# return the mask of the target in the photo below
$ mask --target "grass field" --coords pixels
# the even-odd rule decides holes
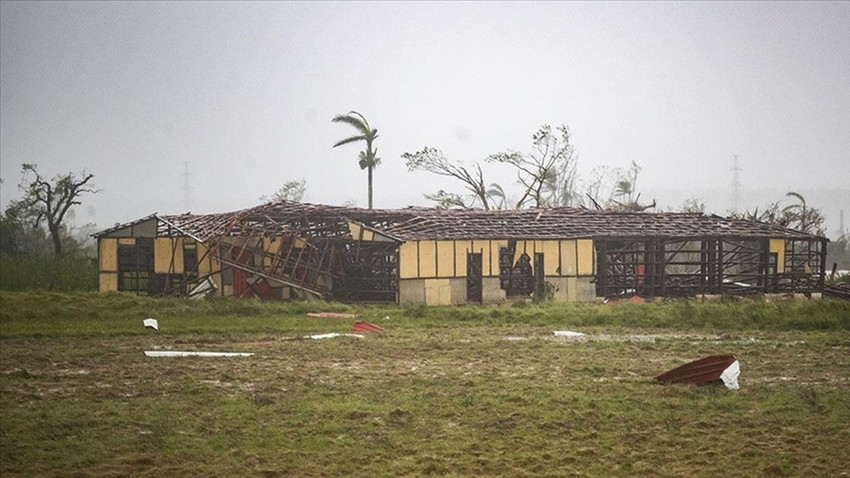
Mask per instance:
[[[840,476],[850,469],[850,304],[832,301],[776,303],[745,302],[614,305],[506,305],[499,307],[386,307],[315,303],[274,304],[225,300],[197,302],[151,299],[115,294],[0,293],[0,476],[367,476],[434,475],[581,476]],[[696,358],[717,353],[736,353],[741,362],[740,390],[657,385],[651,376]],[[308,318],[308,311],[352,312],[387,329],[361,338],[303,339],[304,335],[348,331],[353,320]],[[253,357],[203,358],[148,358],[143,350],[253,351]],[[582,340],[554,337],[554,329],[587,332]],[[161,332],[141,327],[144,317],[158,318]]]

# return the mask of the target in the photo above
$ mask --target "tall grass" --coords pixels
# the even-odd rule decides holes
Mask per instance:
[[[185,332],[226,331],[230,333],[285,333],[301,330],[339,330],[350,326],[352,319],[318,319],[306,317],[306,313],[324,311],[356,313],[358,318],[395,329],[496,326],[500,327],[531,326],[579,330],[590,328],[622,329],[631,328],[725,332],[753,330],[772,331],[850,331],[850,302],[834,300],[773,302],[750,300],[710,303],[687,301],[666,303],[624,304],[590,304],[560,303],[484,306],[359,305],[317,301],[287,302],[266,302],[225,298],[198,301],[178,298],[155,298],[122,293],[28,291],[24,292],[1,291],[0,296],[0,335],[98,335],[108,333],[141,334],[140,320],[149,317],[164,319],[163,325],[171,330]]]
[[[97,289],[97,265],[95,259],[82,255],[70,255],[56,258],[46,256],[0,256],[0,290],[10,290],[14,291],[33,290],[60,291],[64,292],[81,291],[91,291]]]

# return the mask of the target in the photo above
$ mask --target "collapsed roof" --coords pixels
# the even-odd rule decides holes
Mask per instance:
[[[197,215],[152,215],[131,223],[121,224],[93,235],[99,237],[140,222],[154,218],[158,220],[158,236],[189,236],[201,241],[224,235],[233,236],[262,233],[269,236],[294,235],[305,237],[350,237],[350,223],[354,222],[367,229],[399,242],[415,240],[514,239],[536,240],[552,239],[661,237],[675,239],[703,237],[724,238],[778,238],[816,240],[826,239],[819,236],[754,221],[695,213],[620,212],[563,208],[508,210],[437,209],[414,207],[399,209],[367,209],[287,202],[269,203],[246,209],[225,213]]]

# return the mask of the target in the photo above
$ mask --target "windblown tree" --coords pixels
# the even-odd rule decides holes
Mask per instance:
[[[532,150],[528,154],[510,151],[493,154],[485,158],[486,162],[508,165],[516,172],[518,184],[523,188],[517,200],[509,200],[508,193],[498,184],[485,182],[481,164],[475,163],[473,167],[468,168],[461,163],[449,161],[441,151],[430,146],[414,153],[406,153],[402,155],[409,171],[425,171],[459,180],[469,194],[469,201],[460,195],[441,190],[435,194],[426,194],[426,198],[436,202],[439,207],[481,207],[486,210],[495,209],[518,209],[529,205],[537,207],[572,206],[576,200],[575,187],[576,174],[573,149],[569,141],[569,129],[564,125],[554,130],[548,125],[543,125],[532,137]]]
[[[586,185],[585,194],[594,208],[618,211],[640,212],[653,208],[657,205],[655,200],[648,204],[640,204],[640,194],[637,190],[637,181],[641,168],[634,160],[629,169],[613,168],[606,166],[599,166],[594,168]]]
[[[617,198],[612,200],[609,209],[619,210],[624,211],[639,212],[656,207],[656,203],[655,199],[651,204],[640,204],[640,198],[641,194],[637,192],[637,181],[641,168],[635,161],[632,161],[631,166],[628,170],[618,170],[619,174],[613,194]]]
[[[434,194],[425,194],[426,198],[436,202],[438,206],[443,208],[454,207],[472,207],[478,204],[487,211],[491,208],[487,185],[484,181],[482,169],[479,164],[475,164],[475,168],[471,171],[461,164],[455,164],[448,160],[442,151],[432,147],[425,147],[420,151],[402,154],[402,158],[406,160],[407,171],[424,171],[443,176],[454,178],[462,182],[465,188],[471,195],[472,200],[468,202],[460,195],[441,190]]]
[[[355,111],[351,111],[347,114],[343,115],[339,115],[333,118],[332,122],[336,122],[348,124],[357,130],[357,134],[339,141],[332,146],[336,147],[351,143],[362,141],[366,143],[366,150],[359,152],[359,165],[361,170],[366,169],[368,172],[368,208],[372,210],[373,204],[373,169],[380,164],[380,158],[377,157],[377,148],[373,148],[373,142],[378,137],[377,130],[372,128],[364,116]]]
[[[570,142],[569,129],[564,125],[558,126],[554,131],[550,125],[543,125],[532,137],[532,150],[526,153],[510,151],[493,154],[486,158],[488,162],[511,165],[515,170],[518,182],[523,189],[520,197],[514,205],[514,209],[519,209],[529,204],[534,207],[569,206],[573,205],[576,173],[575,168],[574,150]]]
[[[25,193],[22,199],[10,203],[10,209],[22,220],[27,219],[32,220],[35,227],[39,227],[44,220],[53,243],[54,255],[58,257],[63,254],[63,243],[62,239],[65,220],[71,207],[81,204],[80,197],[85,193],[98,193],[90,182],[94,178],[93,174],[82,172],[82,178],[77,178],[73,173],[59,174],[50,181],[41,176],[37,169],[37,165],[26,163],[22,165],[23,178],[18,187]]]
[[[270,198],[264,195],[260,197],[260,201],[273,201],[277,202],[284,201],[300,203],[304,198],[306,194],[307,183],[305,179],[293,180],[285,182],[278,190],[274,192]]]
[[[809,207],[805,199],[801,194],[794,192],[787,192],[786,197],[795,198],[796,202],[783,207],[778,201],[770,204],[759,212],[759,207],[732,215],[735,217],[762,222],[813,234],[823,235],[825,219],[820,209]]]

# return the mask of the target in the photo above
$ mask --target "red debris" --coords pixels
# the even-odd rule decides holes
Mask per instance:
[[[319,313],[307,313],[306,315],[310,317],[323,318],[356,318],[357,316],[356,314],[344,313],[321,312]]]
[[[630,298],[625,302],[630,303],[644,303],[647,301],[646,300],[638,295],[635,295]]]
[[[680,366],[659,374],[653,378],[662,383],[677,383],[703,385],[721,380],[721,374],[738,359],[735,354],[727,354],[706,357]]]
[[[353,324],[352,328],[352,332],[382,332],[385,330],[378,326],[368,322],[364,321],[358,321]]]

